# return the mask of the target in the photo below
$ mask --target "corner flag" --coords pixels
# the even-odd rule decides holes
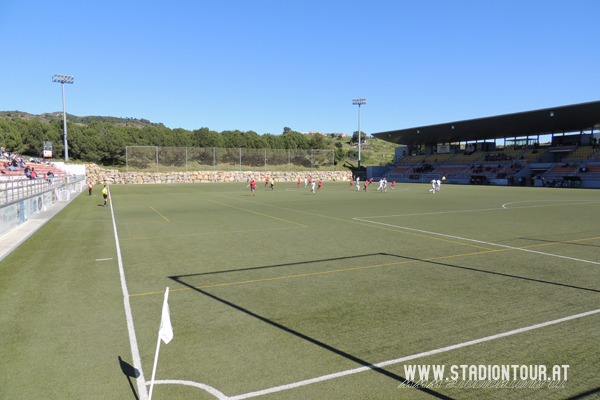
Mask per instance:
[[[169,287],[167,287],[165,294],[162,311],[160,327],[158,335],[156,351],[153,369],[148,400],[152,399],[153,388],[156,371],[161,339],[167,344],[172,340],[174,335],[172,326],[170,318],[170,311],[168,303]]]
[[[164,300],[162,311],[161,323],[159,331],[159,338],[162,339],[165,344],[167,344],[172,340],[173,336],[173,330],[170,318],[170,311],[168,301],[169,288],[167,287],[165,295]]]

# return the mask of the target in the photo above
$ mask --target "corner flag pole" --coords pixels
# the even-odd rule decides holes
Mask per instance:
[[[151,380],[151,382],[148,400],[152,399],[153,388],[159,353],[161,339],[167,344],[172,340],[173,336],[173,331],[171,322],[170,317],[170,312],[168,303],[169,287],[167,287],[165,294],[162,311],[160,327],[158,337],[155,357]]]

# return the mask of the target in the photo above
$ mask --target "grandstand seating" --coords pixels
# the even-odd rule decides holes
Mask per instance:
[[[462,173],[466,168],[466,166],[458,166],[446,165],[440,167],[433,171],[433,172],[437,174],[441,174],[447,176],[451,176]]]
[[[41,164],[37,164],[25,163],[34,169],[38,178],[42,178],[46,173],[51,172],[55,175],[64,175],[65,172],[55,167],[49,165]],[[11,177],[21,177],[26,178],[24,170],[19,168],[18,167],[16,171],[12,171],[4,167],[4,162],[0,162],[0,176]]]
[[[488,178],[495,178],[500,171],[501,170],[497,167],[485,166],[478,165],[470,168],[467,172],[468,174],[473,175],[483,175],[487,177]]]
[[[0,175],[3,176],[16,176],[21,175],[25,176],[24,172],[21,168],[20,170],[18,167],[16,171],[12,171],[8,169],[1,166],[0,167]]]
[[[417,165],[421,163],[427,156],[425,155],[416,155],[418,156],[414,156],[407,158],[406,158],[397,163],[398,166],[405,165]]]
[[[544,175],[545,179],[551,179],[558,178],[571,175],[577,168],[576,166],[572,166],[572,165],[569,166],[557,165],[545,174]]]
[[[589,164],[585,167],[587,168],[587,172],[582,172],[580,171],[575,175],[585,179],[600,179],[600,164]]]
[[[395,179],[404,178],[418,174],[446,176],[448,178],[468,178],[474,175],[480,175],[485,176],[489,179],[510,177],[519,173],[531,163],[539,162],[542,158],[546,161],[550,147],[538,148],[533,149],[505,150],[499,150],[495,152],[484,152],[480,151],[469,154],[436,154],[427,156],[423,155],[410,157],[397,164],[388,174],[395,175]],[[582,180],[600,180],[600,150],[591,146],[573,147],[560,147],[562,154],[568,154],[562,161],[543,174],[544,178],[548,181],[556,180],[561,181],[563,177],[578,177]],[[588,167],[586,173],[579,170],[584,166]]]
[[[456,155],[454,154],[435,154],[427,157],[424,161],[428,163],[433,163],[439,165],[444,163]]]
[[[477,162],[492,164],[496,163],[496,164],[509,161],[516,160],[525,152],[522,150],[508,150],[506,151],[494,152],[490,152],[484,156],[482,160]]]
[[[412,166],[407,166],[409,167],[398,167],[391,171],[390,173],[395,173],[393,174],[400,173],[405,173],[409,170],[412,169]]]
[[[485,152],[475,152],[471,154],[459,154],[455,157],[448,161],[447,164],[471,164],[476,162],[486,154]]]
[[[527,153],[523,154],[521,159],[526,161],[527,162],[533,162],[540,158],[543,155],[548,151],[548,147],[544,149],[533,149]]]
[[[583,146],[578,148],[573,152],[567,155],[563,160],[564,161],[583,161],[589,159],[597,150],[595,149],[591,146]]]
[[[512,164],[503,170],[499,172],[507,176],[515,174],[519,172],[523,169],[524,165],[525,164]]]

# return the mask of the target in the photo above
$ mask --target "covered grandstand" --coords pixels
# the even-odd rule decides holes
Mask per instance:
[[[386,176],[388,180],[411,182],[425,182],[445,176],[448,183],[471,184],[524,185],[600,188],[600,150],[598,137],[600,133],[600,101],[476,119],[376,133],[373,137],[401,145],[397,148],[395,163],[383,169],[373,170],[371,175]]]

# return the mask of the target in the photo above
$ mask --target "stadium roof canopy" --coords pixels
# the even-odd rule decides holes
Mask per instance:
[[[480,141],[492,139],[508,138],[584,131],[600,129],[600,101],[592,102],[503,115],[483,118],[459,121],[441,124],[377,133],[373,134],[376,138],[403,145],[432,145],[448,143]]]

